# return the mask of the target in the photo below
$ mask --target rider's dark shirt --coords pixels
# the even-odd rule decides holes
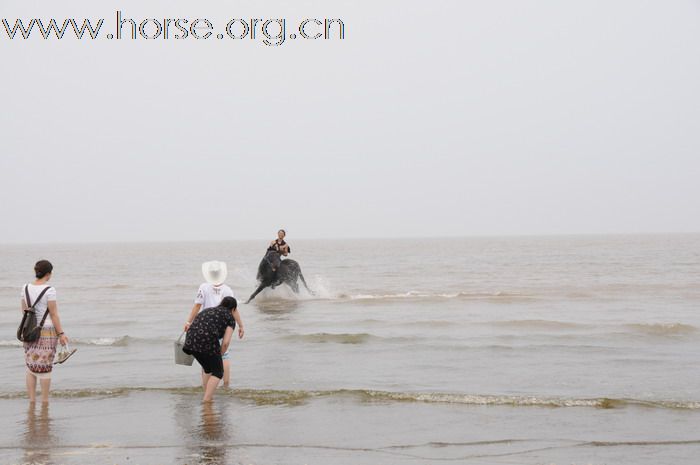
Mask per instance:
[[[285,241],[283,240],[276,239],[274,243],[268,247],[267,251],[271,251],[280,252],[280,248],[285,246],[286,244],[287,248],[287,252],[291,254],[291,248],[287,245]]]

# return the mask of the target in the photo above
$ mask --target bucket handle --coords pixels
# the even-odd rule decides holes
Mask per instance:
[[[181,342],[183,337],[186,333],[186,331],[183,331],[182,333],[177,340],[178,344],[179,343]]]

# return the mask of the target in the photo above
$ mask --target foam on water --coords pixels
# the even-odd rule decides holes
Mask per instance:
[[[161,345],[170,342],[172,342],[170,338],[142,338],[125,335],[126,336],[110,337],[82,338],[74,338],[70,339],[70,345],[87,346],[125,347],[129,345],[144,344],[159,344]],[[23,343],[17,340],[0,340],[0,347],[11,348],[22,347]]]
[[[297,405],[317,398],[350,397],[359,402],[411,402],[473,406],[548,407],[565,408],[593,408],[606,409],[635,407],[665,409],[700,410],[700,402],[677,400],[658,400],[615,398],[572,398],[537,396],[512,396],[430,392],[399,392],[357,389],[317,390],[226,389],[220,389],[216,396],[227,396],[250,401],[260,405]],[[202,396],[202,387],[182,387],[164,388],[142,387],[120,387],[111,389],[52,390],[52,396],[59,398],[93,398],[125,396],[133,392],[164,392],[181,395]],[[26,392],[5,392],[0,394],[0,399],[12,399],[26,397]]]
[[[623,325],[624,328],[640,333],[644,334],[660,336],[689,335],[695,334],[698,332],[698,328],[692,325],[681,323],[632,323]]]

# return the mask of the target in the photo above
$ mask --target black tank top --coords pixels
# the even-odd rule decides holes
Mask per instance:
[[[280,243],[279,239],[276,239],[274,244],[268,247],[267,251],[272,251],[279,252],[281,247],[288,245],[286,243],[283,239]],[[287,247],[287,251],[291,253],[291,248]]]

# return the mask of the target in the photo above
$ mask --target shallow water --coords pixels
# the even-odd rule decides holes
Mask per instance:
[[[428,463],[445,459],[481,463],[659,463],[659,457],[674,458],[674,463],[695,463],[700,417],[700,286],[700,235],[660,235],[656,236],[590,236],[401,240],[291,241],[294,255],[316,295],[295,295],[285,288],[263,292],[253,303],[240,307],[246,327],[246,338],[233,344],[233,391],[220,392],[217,404],[226,432],[243,422],[261,430],[252,435],[217,440],[249,454],[246,460],[229,454],[222,463]],[[173,402],[190,412],[199,409],[198,369],[173,365],[172,349],[201,278],[200,263],[215,258],[229,263],[229,282],[241,302],[254,290],[256,266],[264,251],[264,242],[104,244],[25,246],[0,246],[0,363],[3,379],[0,402],[18,418],[0,424],[0,444],[9,460],[22,461],[16,438],[32,422],[25,412],[22,350],[13,337],[19,317],[19,292],[37,258],[48,258],[54,263],[60,313],[79,353],[54,372],[55,397],[49,411],[65,413],[51,424],[69,423],[95,440],[118,444],[117,452],[73,443],[81,453],[63,456],[58,463],[126,460],[125,450],[142,463],[186,463],[181,444],[188,437],[169,415]],[[107,426],[100,434],[101,422],[127,424],[132,421],[119,404],[147,414],[141,425],[138,412],[133,418],[140,428],[163,430],[171,449],[138,448],[127,432]],[[311,424],[299,448],[278,448],[286,432],[298,434],[299,422]],[[95,415],[84,426],[70,418],[73,410]],[[386,453],[385,448],[407,445],[410,452]],[[55,447],[74,447],[60,434]],[[245,441],[260,441],[261,447],[241,446]],[[372,450],[361,454],[352,448]]]
[[[644,465],[664,463],[691,463],[700,451],[695,413],[685,410],[647,409],[634,406],[618,409],[510,407],[388,402],[360,402],[352,396],[310,399],[298,404],[269,404],[223,395],[213,405],[203,406],[194,394],[162,392],[137,392],[122,396],[85,399],[59,399],[45,409],[16,401],[5,403],[2,425],[4,443],[0,450],[0,463],[69,463],[296,464],[414,464],[437,463],[513,464],[532,463],[590,464],[633,463]],[[658,426],[676,425],[677,431],[669,431]]]

